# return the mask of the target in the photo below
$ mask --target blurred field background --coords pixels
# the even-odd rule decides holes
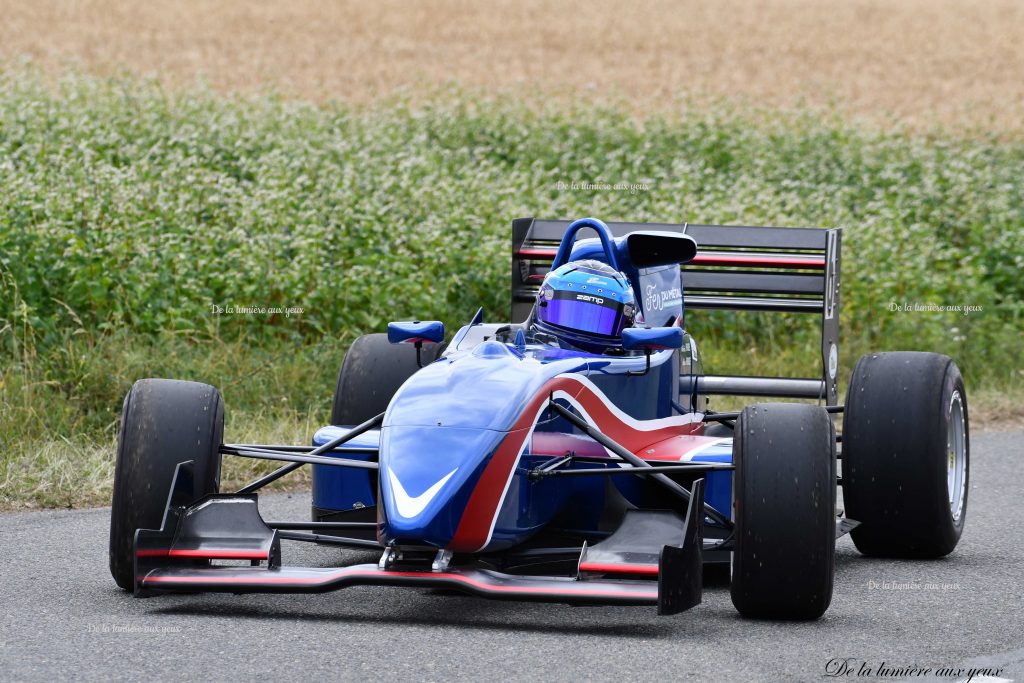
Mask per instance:
[[[1017,0],[841,0],[728,0],[548,2],[544,0],[462,0],[347,2],[245,0],[150,2],[130,0],[1,0],[0,5],[0,49],[7,55],[24,55],[57,72],[72,63],[98,74],[152,74],[170,85],[190,85],[200,76],[218,91],[262,92],[269,86],[302,99],[372,103],[395,92],[421,96],[453,83],[489,94],[509,93],[531,100],[554,96],[565,100],[621,98],[641,114],[653,107],[670,109],[695,96],[722,96],[785,108],[800,104],[834,107],[858,118],[928,127],[937,124],[1020,130],[1024,105],[1024,6]]]
[[[336,370],[351,339],[401,317],[440,318],[454,330],[482,304],[491,319],[508,317],[508,225],[514,216],[599,216],[609,220],[839,226],[843,228],[843,376],[862,352],[883,349],[928,349],[951,354],[967,375],[975,425],[1020,419],[1024,244],[1024,5],[996,2],[812,3],[778,0],[750,3],[541,4],[537,3],[145,3],[101,1],[0,4],[0,508],[100,504],[108,497],[120,401],[134,379],[147,376],[183,377],[216,384],[226,396],[229,440],[305,442],[327,417]],[[693,314],[687,323],[703,345],[709,372],[814,374],[816,331],[810,320],[758,315]],[[981,306],[973,313],[892,312],[893,303]],[[217,314],[214,306],[302,308],[302,314]],[[573,182],[645,184],[638,192],[560,189]],[[256,470],[234,464],[229,480],[246,479]]]

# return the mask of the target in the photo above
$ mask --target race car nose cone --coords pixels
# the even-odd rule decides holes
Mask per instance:
[[[378,531],[382,543],[445,548],[451,542],[478,477],[481,463],[486,461],[504,435],[493,430],[439,427],[406,426],[402,427],[387,427],[382,431],[380,454],[380,504],[383,508]]]

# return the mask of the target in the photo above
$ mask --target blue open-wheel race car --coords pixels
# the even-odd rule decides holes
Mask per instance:
[[[968,414],[964,383],[954,361],[937,353],[905,352],[868,354],[855,365],[843,406],[837,397],[840,230],[814,229],[548,221],[527,218],[512,222],[512,323],[485,323],[481,311],[446,344],[442,322],[395,322],[383,333],[356,338],[340,368],[330,425],[319,430],[310,446],[223,443],[223,401],[214,386],[158,378],[137,381],[125,398],[119,436],[110,533],[110,568],[118,585],[139,595],[165,591],[316,592],[360,584],[436,587],[496,598],[583,604],[656,605],[660,614],[674,614],[701,603],[703,565],[729,565],[732,602],[744,617],[817,619],[831,604],[836,537],[849,532],[862,554],[890,557],[939,557],[954,550],[965,523],[969,472]],[[686,332],[684,313],[702,309],[809,312],[821,317],[821,375],[810,379],[704,375],[696,341]],[[265,521],[259,513],[257,490],[305,464],[313,466],[312,521]],[[337,567],[295,567],[282,563],[281,539],[380,550],[379,562]],[[223,455],[283,461],[282,467],[233,493],[218,491]],[[817,403],[757,403],[731,414],[708,410],[709,394],[816,399]],[[837,436],[832,414],[842,413],[843,431]],[[597,238],[577,239],[588,228]]]

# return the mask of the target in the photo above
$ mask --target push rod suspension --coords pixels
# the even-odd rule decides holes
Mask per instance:
[[[246,494],[254,492],[308,463],[355,467],[366,469],[378,469],[378,463],[345,459],[330,457],[320,457],[324,453],[330,451],[364,433],[379,426],[383,422],[384,412],[355,427],[343,435],[305,453],[296,453],[283,450],[274,450],[270,447],[260,445],[255,447],[238,444],[221,447],[221,452],[226,454],[260,459],[279,460],[289,463],[239,489],[238,494]]]
[[[636,468],[649,468],[651,465],[593,427],[583,419],[553,400],[549,400],[549,406],[561,416],[606,448],[611,451]],[[685,488],[661,472],[651,475],[654,479],[670,491],[688,503],[691,497],[690,492]],[[733,522],[707,503],[703,503],[705,515],[726,528],[731,529]]]

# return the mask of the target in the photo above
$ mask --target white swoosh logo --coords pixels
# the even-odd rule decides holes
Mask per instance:
[[[420,495],[415,497],[410,497],[397,478],[393,470],[389,469],[388,474],[393,491],[398,513],[403,517],[410,519],[419,515],[448,480],[454,475],[458,468],[456,468],[442,478]]]

